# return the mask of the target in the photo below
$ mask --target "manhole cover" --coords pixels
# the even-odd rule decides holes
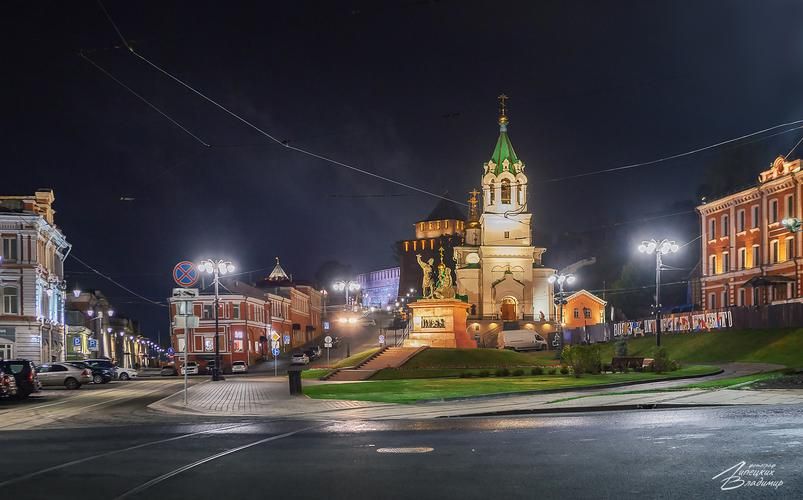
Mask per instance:
[[[406,447],[402,448],[378,448],[376,451],[379,453],[410,454],[419,453],[427,453],[433,451],[434,449],[430,447]]]

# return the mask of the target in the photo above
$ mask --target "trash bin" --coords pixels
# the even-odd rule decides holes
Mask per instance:
[[[290,395],[302,395],[302,391],[301,374],[304,369],[300,366],[290,366],[287,370],[288,374],[289,384],[289,391]]]

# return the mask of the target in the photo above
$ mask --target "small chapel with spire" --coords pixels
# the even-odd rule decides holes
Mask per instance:
[[[555,270],[543,266],[542,257],[547,249],[533,246],[533,218],[528,209],[528,178],[525,172],[525,163],[516,155],[508,134],[507,96],[502,93],[499,97],[499,135],[490,159],[483,164],[481,180],[481,191],[472,190],[469,200],[469,218],[466,225],[464,243],[454,248],[454,256],[457,293],[471,304],[469,320],[506,321],[551,321],[553,290],[547,279]]]

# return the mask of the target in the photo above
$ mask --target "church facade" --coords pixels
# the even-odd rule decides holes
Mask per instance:
[[[553,321],[553,287],[547,280],[556,270],[543,266],[542,257],[547,249],[533,246],[533,218],[528,209],[527,197],[528,179],[523,161],[517,157],[507,133],[508,120],[502,95],[499,122],[499,137],[490,159],[484,163],[481,180],[482,192],[471,192],[469,219],[465,228],[464,244],[454,248],[455,270],[458,296],[470,303],[469,328],[480,334],[480,322],[484,331],[500,327],[503,322],[527,322],[521,328],[533,328],[535,323]]]

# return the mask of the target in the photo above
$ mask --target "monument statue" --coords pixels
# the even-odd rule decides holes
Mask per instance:
[[[432,265],[434,262],[433,258],[428,259],[428,262],[424,262],[421,257],[421,254],[417,254],[417,261],[423,272],[422,287],[422,297],[426,299],[433,298],[434,290],[432,279]]]
[[[446,266],[443,261],[443,257],[444,247],[439,248],[441,262],[438,265],[438,273],[437,280],[433,294],[434,298],[441,299],[453,299],[455,296],[455,290],[453,286],[453,282],[451,273],[451,269]]]

